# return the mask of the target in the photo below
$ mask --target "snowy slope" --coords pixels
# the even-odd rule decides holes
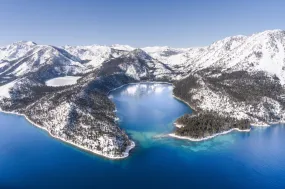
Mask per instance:
[[[68,53],[62,49],[56,47],[44,45],[34,45],[34,47],[19,58],[15,59],[12,61],[6,61],[0,64],[0,77],[8,76],[11,77],[20,77],[32,72],[35,72],[45,67],[46,72],[52,72],[50,73],[58,76],[63,75],[73,75],[86,72],[89,70],[82,63],[81,59],[72,55]]]
[[[91,66],[89,67],[97,68],[101,66],[103,62],[108,60],[112,58],[115,58],[127,53],[132,50],[133,50],[133,48],[129,46],[124,46],[118,45],[108,46],[93,45],[89,46],[67,46],[61,47],[64,49],[75,56],[79,57],[81,60],[85,60],[86,62],[86,66]]]
[[[112,44],[114,45],[109,46],[112,48],[118,50],[127,51],[131,51],[135,49],[135,48],[128,45]]]
[[[11,43],[13,44],[4,47],[0,47],[0,62],[4,60],[14,60],[24,56],[26,53],[36,46],[36,43],[29,41],[18,41],[20,42]]]
[[[246,70],[251,72],[258,71],[264,71],[272,75],[276,75],[284,85],[285,79],[284,81],[285,75],[284,69],[285,63],[284,55],[285,39],[285,32],[280,30],[274,30],[270,31],[266,31],[261,33],[255,34],[244,39],[242,44],[237,47],[229,52],[226,56],[221,57],[219,61],[212,63],[214,66],[221,67],[224,69],[237,70]]]
[[[0,99],[3,98],[11,98],[10,93],[11,90],[15,85],[17,81],[16,79],[15,81],[13,81],[4,85],[0,86]]]
[[[168,77],[172,76],[172,72],[169,68],[159,61],[153,58],[144,51],[140,49],[135,49],[135,50],[128,52],[128,53],[117,58],[114,58],[104,63],[101,70],[100,71],[100,75],[104,75],[102,76],[113,74],[124,74],[136,80],[153,79],[159,79],[164,77]]]

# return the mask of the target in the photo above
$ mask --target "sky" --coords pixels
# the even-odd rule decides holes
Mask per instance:
[[[3,46],[17,41],[24,40],[33,41],[39,44],[66,45],[84,45],[99,44],[103,45],[120,44],[127,44],[135,47],[156,46],[185,47],[195,47],[208,45],[216,41],[229,36],[238,35],[248,35],[266,30],[285,28],[285,13],[284,9],[285,5],[285,0],[0,0],[0,45]]]

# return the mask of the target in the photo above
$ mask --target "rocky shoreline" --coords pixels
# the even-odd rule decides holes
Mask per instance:
[[[65,140],[65,139],[54,135],[47,129],[46,128],[39,125],[30,120],[26,115],[17,113],[15,112],[10,112],[4,111],[0,109],[0,113],[10,114],[24,117],[26,120],[34,126],[40,129],[42,129],[47,132],[50,136],[61,141],[71,145],[88,152],[105,157],[111,159],[121,159],[125,158],[129,156],[129,152],[135,147],[135,143],[132,141],[131,140],[131,145],[127,146],[125,151],[122,156],[115,156],[103,154],[101,151],[92,150],[87,148],[83,146],[70,141]]]
[[[53,134],[46,128],[38,124],[37,124],[30,119],[24,114],[21,114],[14,112],[5,111],[1,110],[1,112],[13,114],[23,116],[32,124],[37,127],[45,130],[53,137],[67,143],[89,152],[112,159],[120,159],[128,157],[130,150],[131,150],[135,147],[135,143],[132,141],[130,141],[131,144],[126,147],[125,151],[120,154],[122,155],[116,155],[118,156],[113,155],[103,154],[102,151],[91,149],[89,149],[89,148],[65,139],[59,136],[57,136]],[[167,134],[169,135],[167,136],[173,137],[179,139],[184,139],[192,141],[201,141],[213,138],[220,135],[226,134],[233,131],[248,132],[251,130],[249,129],[229,128],[231,129],[225,129],[224,131],[216,133],[213,133],[209,136],[203,137],[199,137],[183,136],[176,133]],[[107,97],[112,91],[127,85],[133,84],[144,83],[164,83],[173,85],[172,83],[166,82],[145,81],[141,81],[143,82],[137,82],[123,83],[119,85],[105,93]],[[188,102],[178,97],[173,94],[173,97],[182,102],[186,104],[195,112],[195,111],[190,105]],[[175,126],[180,128],[185,127],[185,125],[176,121],[174,124]]]

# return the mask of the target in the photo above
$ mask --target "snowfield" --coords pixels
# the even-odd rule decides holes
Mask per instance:
[[[17,81],[14,81],[5,85],[0,86],[0,99],[3,98],[10,98],[10,90],[13,88]]]
[[[77,83],[77,80],[81,78],[82,77],[76,76],[67,76],[63,77],[59,77],[51,79],[46,81],[45,84],[48,86],[56,87],[61,86],[73,85]]]

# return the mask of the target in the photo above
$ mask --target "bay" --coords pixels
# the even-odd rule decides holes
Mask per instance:
[[[110,160],[81,150],[50,137],[46,132],[33,126],[21,116],[0,113],[0,189],[19,188],[27,189],[44,188],[132,188],[214,188],[285,188],[285,149],[283,145],[285,141],[285,126],[281,124],[264,127],[252,127],[252,131],[248,133],[234,131],[226,135],[216,137],[207,141],[195,142],[175,139],[161,136],[172,132],[174,128],[173,123],[177,118],[185,113],[192,113],[191,109],[185,104],[172,96],[172,85],[162,84],[143,83],[127,85],[111,92],[109,96],[116,105],[119,126],[125,130],[136,143],[136,147],[131,152],[128,158],[120,160]]]

